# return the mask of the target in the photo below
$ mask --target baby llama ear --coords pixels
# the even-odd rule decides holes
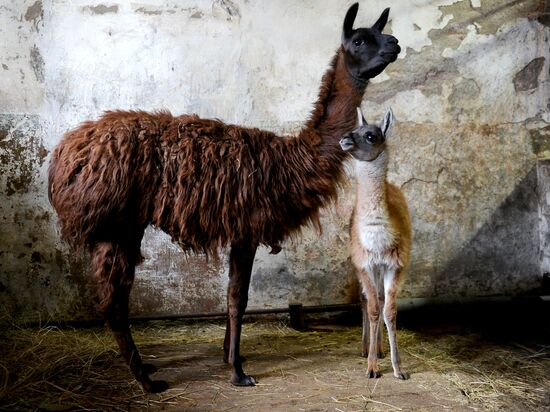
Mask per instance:
[[[356,108],[357,112],[357,127],[361,127],[368,124],[364,117],[362,111],[360,107],[358,107]]]
[[[383,118],[381,123],[380,128],[384,136],[386,136],[387,132],[392,125],[394,121],[394,117],[393,112],[391,108],[389,108],[386,112]]]

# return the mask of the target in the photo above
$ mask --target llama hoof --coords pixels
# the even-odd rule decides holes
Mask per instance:
[[[381,373],[379,371],[375,371],[371,370],[367,372],[367,376],[369,379],[376,378],[376,379],[381,377]]]
[[[159,393],[163,392],[169,388],[169,386],[167,382],[162,380],[158,380],[154,381],[151,381],[143,383],[143,386],[144,390],[150,393]]]
[[[409,374],[405,372],[394,372],[394,376],[398,379],[402,380],[406,380],[409,379]]]
[[[142,372],[147,375],[155,373],[158,370],[156,366],[152,364],[146,363],[142,365]]]
[[[233,385],[238,386],[253,386],[257,385],[255,380],[252,376],[244,375],[243,376],[237,377],[232,377],[231,382]]]

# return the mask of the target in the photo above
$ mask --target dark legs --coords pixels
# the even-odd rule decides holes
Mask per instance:
[[[254,386],[255,382],[254,378],[245,374],[242,368],[243,359],[240,354],[240,340],[243,316],[248,302],[248,293],[253,263],[257,245],[243,244],[232,244],[230,256],[230,266],[228,292],[228,318],[225,338],[224,343],[224,358],[232,367],[231,383],[238,386]]]
[[[109,242],[103,242],[95,245],[92,251],[92,264],[95,278],[98,284],[98,294],[100,301],[99,307],[113,333],[121,352],[137,381],[141,383],[147,392],[161,392],[169,388],[165,381],[152,381],[148,375],[157,369],[152,365],[143,364],[130,332],[128,316],[128,303],[130,291],[134,280],[135,266],[141,258],[139,248],[116,244]]]
[[[134,280],[135,266],[142,260],[139,250],[140,236],[138,242],[128,243],[103,242],[95,244],[91,251],[93,271],[98,286],[99,308],[112,331],[121,353],[137,381],[141,383],[147,392],[162,392],[168,388],[168,384],[163,381],[154,381],[149,378],[149,374],[154,373],[157,369],[152,365],[143,363],[130,331],[128,315],[129,294]],[[247,305],[249,285],[251,276],[252,267],[257,245],[243,244],[232,245],[230,256],[230,275],[228,290],[228,316],[226,334],[224,342],[224,358],[232,367],[231,383],[240,386],[255,386],[255,379],[246,375],[242,368],[243,359],[240,355],[240,339],[243,315]]]

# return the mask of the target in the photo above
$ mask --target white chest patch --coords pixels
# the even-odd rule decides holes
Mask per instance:
[[[357,228],[360,241],[363,247],[370,252],[376,254],[381,254],[391,250],[395,242],[395,234],[389,222],[382,219],[377,219],[368,218],[358,221]]]
[[[369,273],[383,265],[388,268],[393,268],[397,267],[397,263],[394,258],[392,253],[388,253],[395,247],[396,236],[389,222],[385,222],[366,220],[357,224],[356,229],[358,232],[356,234],[363,248],[366,253],[356,257],[359,259],[354,262]]]

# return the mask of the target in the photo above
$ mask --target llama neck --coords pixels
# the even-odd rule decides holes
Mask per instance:
[[[387,151],[383,150],[375,160],[369,162],[365,161],[355,160],[355,166],[357,186],[356,208],[361,216],[386,219],[388,218],[388,209],[386,200],[387,180],[386,182],[387,170]]]
[[[349,156],[341,148],[338,142],[344,134],[354,129],[356,121],[356,107],[360,105],[365,90],[366,84],[355,84],[345,66],[343,49],[341,48],[333,59],[329,68],[323,77],[318,99],[308,122],[295,139],[287,140],[289,150],[285,154],[284,165],[297,165],[295,167],[285,170],[283,174],[287,179],[287,185],[295,193],[300,193],[295,198],[295,216],[303,215],[296,222],[296,227],[307,219],[320,229],[318,209],[337,197],[337,187],[344,177],[343,168],[343,162]]]
[[[342,151],[338,142],[344,134],[355,128],[356,124],[356,109],[361,103],[366,87],[368,82],[360,83],[352,78],[345,64],[343,48],[340,48],[334,57],[329,68],[323,77],[318,99],[314,106],[310,119],[298,137],[307,139],[312,143],[319,146],[322,155],[331,157],[335,156],[342,160],[347,156]]]

